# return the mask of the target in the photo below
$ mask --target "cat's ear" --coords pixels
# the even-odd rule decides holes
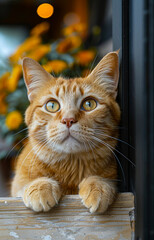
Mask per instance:
[[[101,86],[111,95],[112,95],[115,99],[117,95],[117,91],[119,76],[119,70],[118,55],[119,51],[115,51],[115,52],[108,53],[108,54],[103,57],[103,58],[94,69],[89,76],[90,78],[91,76],[94,82],[95,82]]]
[[[27,89],[29,101],[33,101],[34,97],[36,96],[38,91],[40,87],[44,86],[51,78],[53,78],[49,73],[45,71],[45,70],[39,63],[32,59],[27,57],[24,57],[22,61],[23,73],[25,82]]]

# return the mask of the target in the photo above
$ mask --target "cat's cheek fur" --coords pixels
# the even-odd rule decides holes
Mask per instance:
[[[35,211],[38,212],[44,211],[44,212],[48,211],[57,204],[61,196],[61,191],[58,182],[50,178],[45,177],[41,177],[33,181],[28,185],[25,187],[23,195],[23,200],[26,206],[26,207],[30,208]]]
[[[102,213],[104,213],[112,203],[114,201],[116,193],[117,192],[116,187],[112,181],[111,183],[111,181],[98,176],[91,176],[82,180],[82,181],[79,186],[79,195],[85,207],[87,207],[91,213],[97,212]]]

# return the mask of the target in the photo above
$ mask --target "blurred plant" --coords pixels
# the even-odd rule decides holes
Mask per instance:
[[[3,138],[8,149],[12,147],[11,156],[16,155],[24,145],[27,134],[27,128],[24,123],[24,113],[29,103],[23,78],[21,65],[19,63],[23,57],[30,57],[37,61],[49,72],[55,76],[61,75],[69,77],[86,76],[90,70],[96,54],[95,48],[85,49],[84,44],[85,33],[85,28],[84,24],[78,24],[66,27],[62,31],[62,38],[50,43],[44,43],[43,34],[47,32],[50,26],[47,22],[43,22],[32,29],[28,38],[20,45],[12,56],[10,56],[8,63],[0,77],[0,127],[1,141]],[[0,158],[6,157],[8,150],[2,150],[0,153]]]

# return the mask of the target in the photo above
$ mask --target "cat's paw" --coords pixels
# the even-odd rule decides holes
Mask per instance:
[[[35,180],[25,188],[23,196],[23,200],[26,206],[27,207],[37,212],[44,211],[48,211],[56,204],[57,204],[61,196],[61,191],[58,182],[52,179],[44,177],[43,177]]]
[[[90,177],[83,179],[79,186],[79,195],[82,200],[82,202],[84,205],[84,206],[88,208],[91,213],[97,212],[102,213],[104,213],[107,209],[109,205],[113,202],[116,192],[116,188],[113,183],[100,177],[96,176],[90,176]]]

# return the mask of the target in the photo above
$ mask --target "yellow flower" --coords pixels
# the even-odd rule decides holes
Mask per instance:
[[[4,101],[5,101],[6,96],[6,92],[2,91],[0,93],[0,103]]]
[[[7,86],[7,81],[10,75],[10,73],[8,72],[4,73],[0,78],[0,91],[3,90],[5,90]]]
[[[42,34],[43,34],[49,30],[50,26],[51,25],[47,22],[43,22],[39,24],[38,24],[31,30],[30,34],[33,35],[38,36]]]
[[[0,113],[1,115],[6,114],[7,110],[7,103],[5,101],[6,96],[6,92],[2,91],[1,93],[0,91]]]
[[[48,44],[44,45],[40,45],[28,54],[26,56],[31,58],[37,61],[38,61],[49,52],[51,51],[51,46]]]
[[[14,54],[10,56],[10,61],[13,62],[17,63],[19,59],[25,56],[26,54],[26,52],[28,52],[32,50],[41,43],[41,38],[37,36],[33,36],[28,38],[18,47],[18,48]]]
[[[82,42],[81,38],[78,36],[71,36],[69,37],[68,37],[60,42],[57,47],[57,51],[60,53],[65,53],[73,50],[74,49],[78,48],[78,46],[79,48]]]
[[[52,73],[50,72],[58,73],[62,72],[64,70],[68,67],[68,65],[65,61],[59,60],[53,60],[48,62],[46,63],[48,64],[43,65],[43,67],[46,71]]]
[[[79,64],[83,66],[87,66],[88,65],[93,61],[95,56],[95,52],[92,50],[83,50],[77,53],[79,54],[76,55],[76,59]]]
[[[0,113],[1,115],[5,115],[6,114],[8,105],[4,102],[1,102],[0,105]]]
[[[7,90],[10,92],[12,92],[16,90],[18,83],[19,80],[22,75],[22,69],[21,65],[15,65],[13,68],[12,72],[9,78],[8,77],[7,86]]]
[[[18,129],[22,122],[23,122],[23,118],[20,112],[18,111],[15,111],[11,112],[7,115],[5,123],[9,130],[13,130]]]
[[[6,102],[5,101],[4,99],[3,101],[0,95],[0,113],[1,115],[5,115],[7,112],[7,108],[8,106]]]
[[[81,23],[77,23],[77,24],[70,25],[63,29],[63,34],[64,36],[68,36],[72,34],[73,32],[77,32],[78,33],[82,36],[86,36],[85,35],[87,31],[87,29],[86,24]]]

